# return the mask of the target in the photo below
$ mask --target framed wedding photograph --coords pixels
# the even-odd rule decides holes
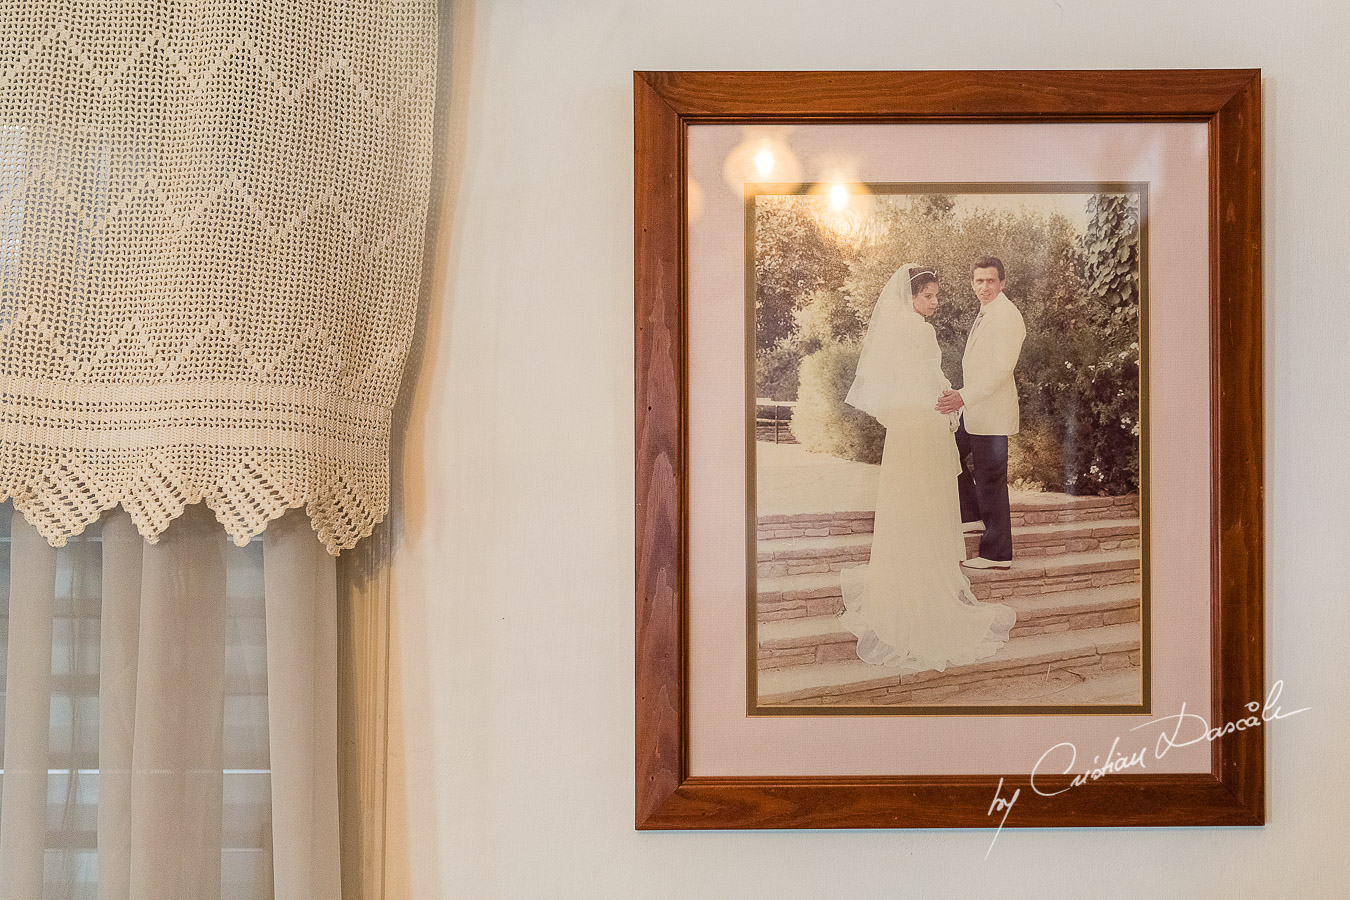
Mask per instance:
[[[1260,70],[1082,72],[635,72],[636,822],[638,828],[984,827],[1263,824],[1263,655]]]
[[[837,175],[823,183],[745,184],[747,360],[753,360],[754,423],[747,430],[748,571],[747,709],[752,714],[1012,714],[1147,712],[1150,673],[1146,522],[1148,410],[1146,384],[1148,182],[863,184]],[[975,397],[974,368],[1001,352],[1006,397]],[[786,158],[791,149],[760,134],[750,138],[763,165]],[[939,395],[961,384],[964,412],[936,415]],[[996,442],[996,470],[978,478],[975,457]],[[1001,341],[993,314],[1010,310]],[[982,277],[989,304],[982,304],[974,279]]]

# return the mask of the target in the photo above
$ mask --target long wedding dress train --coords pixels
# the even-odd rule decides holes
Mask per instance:
[[[894,275],[877,302],[848,402],[876,416],[886,428],[869,564],[843,570],[840,575],[845,610],[841,622],[858,637],[857,652],[862,661],[912,672],[965,664],[992,656],[1007,642],[1017,614],[1010,606],[977,601],[960,563],[966,557],[957,493],[958,455],[947,417],[932,409],[938,395],[950,385],[940,369],[941,356],[933,327],[914,311],[908,289],[910,265]]]
[[[870,563],[841,571],[841,586],[846,610],[841,620],[858,638],[858,657],[870,663],[917,671],[961,665],[991,656],[1007,642],[1017,614],[1010,606],[976,601],[959,561],[966,557],[956,486],[958,464],[954,441],[944,417],[930,411],[930,422],[892,420],[887,431],[878,489]]]

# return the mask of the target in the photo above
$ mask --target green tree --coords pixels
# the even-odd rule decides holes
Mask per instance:
[[[754,244],[756,323],[756,349],[762,351],[771,350],[791,338],[794,328],[794,312],[814,291],[837,287],[848,272],[840,244],[823,231],[811,208],[814,198],[785,195],[761,195],[755,198]]]

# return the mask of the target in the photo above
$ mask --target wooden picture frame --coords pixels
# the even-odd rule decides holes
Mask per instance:
[[[988,810],[1004,784],[1027,776],[988,774],[879,776],[691,776],[689,765],[689,561],[687,128],[699,124],[756,124],[1194,122],[1207,125],[1209,144],[1210,528],[1211,710],[1216,725],[1252,716],[1249,704],[1263,699],[1263,469],[1260,71],[1256,70],[1162,70],[1154,71],[900,72],[637,72],[634,77],[635,205],[636,653],[636,825],[637,829],[748,828],[992,827],[1000,823]],[[1264,734],[1260,728],[1235,731],[1211,742],[1209,773],[1151,774],[1145,769],[1109,775],[1084,789],[1049,798],[1023,789],[1009,827],[1256,825],[1264,824]],[[1071,785],[1070,775],[1037,778],[1046,791]]]

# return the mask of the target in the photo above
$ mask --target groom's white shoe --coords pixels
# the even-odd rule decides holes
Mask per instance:
[[[1011,565],[1011,561],[999,561],[991,560],[981,557],[964,560],[961,564],[969,568],[980,569],[1008,569]]]
[[[969,522],[964,522],[962,525],[962,533],[982,532],[987,529],[982,519]]]

